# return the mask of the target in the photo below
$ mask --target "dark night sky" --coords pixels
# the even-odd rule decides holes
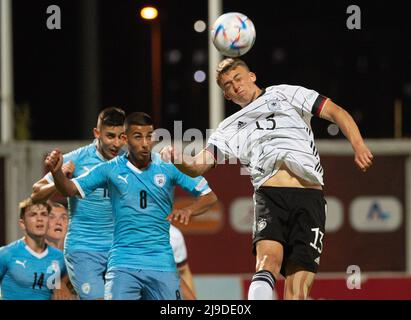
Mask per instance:
[[[411,119],[411,99],[405,88],[411,91],[411,51],[408,45],[411,27],[404,1],[356,1],[362,12],[362,30],[346,29],[347,6],[354,3],[346,1],[263,1],[225,0],[224,12],[235,11],[242,12],[252,19],[258,32],[254,48],[243,57],[257,74],[260,86],[286,83],[302,85],[316,90],[347,109],[359,123],[363,135],[368,138],[393,137],[393,104],[396,97],[403,100],[405,118]],[[15,101],[19,106],[28,105],[31,113],[30,130],[33,139],[87,139],[91,137],[91,128],[83,121],[84,107],[81,99],[86,95],[81,76],[90,66],[84,63],[82,40],[88,20],[80,19],[85,0],[48,1],[44,0],[13,0]],[[144,2],[127,0],[98,0],[97,5],[98,28],[97,49],[97,69],[98,109],[111,105],[122,106],[127,112],[140,111],[151,113],[150,25],[137,17]],[[193,29],[194,22],[199,19],[207,20],[207,2],[202,0],[192,1],[167,0],[151,2],[160,6],[163,56],[162,63],[162,126],[171,130],[172,120],[184,120],[184,130],[193,127],[204,131],[208,126],[208,83],[195,83],[192,75],[198,68],[207,71],[207,33],[196,33]],[[51,4],[60,5],[62,16],[62,29],[51,31],[46,28],[47,8]],[[327,122],[315,119],[313,123],[317,138],[330,138],[326,130]],[[181,61],[172,66],[168,61],[170,50],[181,50]],[[227,103],[226,116],[236,111],[237,107]],[[404,133],[411,137],[411,129],[404,119]],[[274,59],[275,53],[283,57],[281,61]]]

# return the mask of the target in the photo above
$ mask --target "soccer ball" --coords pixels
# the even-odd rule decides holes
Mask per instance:
[[[245,54],[251,49],[255,41],[256,33],[253,22],[245,15],[237,12],[230,12],[224,14],[217,18],[211,30],[212,40],[215,47],[219,51],[224,55],[230,57],[237,57]]]

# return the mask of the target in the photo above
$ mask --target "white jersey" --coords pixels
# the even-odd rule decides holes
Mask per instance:
[[[276,173],[283,163],[296,175],[313,183],[323,184],[323,169],[320,163],[320,158],[314,142],[314,137],[310,123],[312,115],[319,116],[327,98],[320,95],[316,92],[300,86],[279,85],[270,87],[263,91],[261,95],[251,103],[220,123],[217,129],[209,138],[207,149],[213,152],[218,163],[229,158],[237,158],[243,167],[247,168],[250,173],[254,188],[258,189],[262,184]]]
[[[175,261],[178,267],[182,265],[186,262],[188,258],[187,255],[187,251],[183,235],[181,231],[177,228],[171,224],[170,227],[170,241],[173,251]]]

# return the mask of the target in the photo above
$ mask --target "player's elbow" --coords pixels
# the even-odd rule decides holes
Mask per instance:
[[[212,190],[211,192],[206,195],[207,199],[207,204],[209,209],[210,208],[216,204],[218,200],[217,196],[216,195]]]
[[[33,193],[38,193],[40,191],[41,187],[42,186],[38,184],[40,183],[35,183],[34,185],[33,183],[32,189]]]
[[[207,172],[211,169],[213,165],[211,164],[198,164],[198,163],[193,166],[192,167],[192,173],[191,177],[195,178],[196,177],[204,175]]]
[[[210,201],[212,204],[213,205],[217,203],[218,199],[216,194],[212,191],[210,195],[211,199]]]
[[[42,194],[41,189],[41,185],[40,185],[36,183],[33,186],[33,191],[30,196],[33,202],[38,202],[45,201],[48,199]]]

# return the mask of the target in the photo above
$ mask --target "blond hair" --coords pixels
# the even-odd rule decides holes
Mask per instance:
[[[243,60],[236,58],[226,58],[220,62],[216,70],[216,79],[217,83],[221,88],[221,82],[220,84],[221,77],[223,74],[234,69],[239,66],[245,67],[244,68],[248,71],[249,71],[249,67],[248,66]]]

